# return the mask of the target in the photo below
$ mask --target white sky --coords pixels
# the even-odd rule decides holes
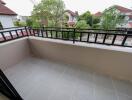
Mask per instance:
[[[95,13],[99,11],[103,11],[105,8],[109,8],[107,7],[117,4],[115,5],[119,5],[132,9],[131,6],[132,8],[132,0],[63,0],[66,6],[66,10],[67,9],[74,11],[78,11],[79,13],[80,14],[88,10],[92,12],[93,13]],[[30,15],[33,8],[33,4],[29,1],[31,0],[2,0],[4,1],[8,4],[5,5],[7,6],[16,12],[17,14],[22,15]],[[41,0],[34,0],[38,2]]]

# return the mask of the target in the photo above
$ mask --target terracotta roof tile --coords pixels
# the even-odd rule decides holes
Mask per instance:
[[[78,12],[76,10],[75,14],[73,11],[69,10],[65,10],[65,12],[67,12],[71,14],[73,16],[78,16]]]
[[[93,15],[98,17],[103,15],[102,14],[101,12],[100,12],[98,12]]]
[[[119,11],[123,13],[127,13],[132,12],[132,10],[118,5],[115,5],[114,7],[119,10]]]
[[[18,15],[16,13],[4,5],[2,4],[0,4],[0,15]]]

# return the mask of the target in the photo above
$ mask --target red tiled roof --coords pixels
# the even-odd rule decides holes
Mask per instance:
[[[1,5],[2,4],[6,4],[4,1],[0,0]]]
[[[16,13],[4,5],[2,4],[0,4],[0,15],[18,15]]]
[[[119,10],[119,11],[123,13],[127,13],[132,12],[132,10],[118,5],[115,5],[114,7]]]
[[[98,12],[93,15],[98,17],[102,15],[102,13],[100,12]]]
[[[78,14],[77,10],[74,14],[74,12],[70,10],[65,10],[65,12],[67,12],[71,14],[73,16],[77,16]]]

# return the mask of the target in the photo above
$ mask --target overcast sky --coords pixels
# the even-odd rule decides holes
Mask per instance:
[[[66,9],[69,9],[73,11],[78,11],[79,13],[80,14],[88,10],[92,12],[90,13],[95,13],[99,11],[103,11],[105,8],[109,8],[107,7],[117,4],[115,5],[119,5],[132,9],[131,6],[132,8],[132,0],[63,0],[66,6]],[[30,15],[33,8],[33,4],[29,1],[31,0],[2,0],[4,1],[8,4],[5,5],[7,6],[16,12],[17,14],[22,15]],[[38,2],[41,0],[36,0],[34,1]]]

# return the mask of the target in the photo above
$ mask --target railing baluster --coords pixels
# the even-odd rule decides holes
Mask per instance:
[[[12,40],[13,38],[13,36],[10,30],[9,33],[11,37]]]
[[[35,29],[33,29],[33,34],[35,37]]]
[[[44,31],[43,30],[45,29],[41,29],[41,33],[42,37],[44,37],[43,33]]]
[[[3,32],[1,32],[1,34],[5,42],[7,40]]]
[[[62,41],[64,38],[64,32],[63,31],[61,32],[62,36]]]
[[[27,36],[29,36],[26,25],[25,28],[25,29]]]
[[[80,41],[82,41],[82,31],[80,34]]]
[[[46,29],[46,38],[48,38],[48,31]]]
[[[51,38],[53,38],[52,30],[50,31],[51,33]]]
[[[18,39],[19,37],[19,35],[16,29],[15,32],[17,36]]]
[[[42,29],[37,29],[38,38],[39,36],[40,38],[40,30]]]
[[[76,35],[75,33],[76,31],[74,27],[73,36],[73,43],[75,43]]]
[[[58,33],[56,29],[55,33],[56,31],[56,39],[58,39]]]
[[[20,32],[21,30],[22,38],[24,35],[23,30],[21,28]]]
[[[90,33],[88,33],[87,38],[87,42],[89,42]]]
[[[124,45],[126,41],[128,36],[126,35],[125,35],[121,45],[124,46]]]
[[[98,34],[97,32],[95,38],[95,44],[97,42]]]
[[[106,33],[103,40],[103,44],[105,44],[106,39],[107,35]]]
[[[115,42],[117,35],[115,34],[111,44],[113,45]]]
[[[68,36],[67,34],[68,38],[67,36],[68,40],[70,40],[70,32],[68,30]]]
[[[31,28],[28,28],[29,32],[29,36],[32,36]]]

